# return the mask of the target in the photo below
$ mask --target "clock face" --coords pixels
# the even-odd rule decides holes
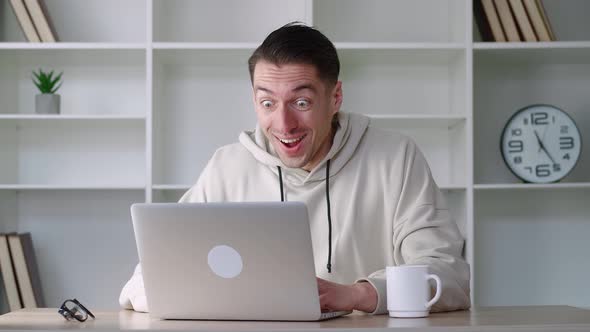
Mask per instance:
[[[507,123],[502,134],[501,143],[501,149],[504,160],[507,165],[514,174],[526,182],[543,183],[555,182],[566,176],[575,166],[579,158],[581,150],[581,137],[578,129],[573,120],[563,111],[553,106],[547,105],[533,105],[517,111]]]

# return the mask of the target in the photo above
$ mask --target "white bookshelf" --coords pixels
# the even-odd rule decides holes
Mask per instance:
[[[587,307],[590,294],[582,276],[590,273],[590,261],[586,254],[590,246],[584,235],[590,233],[590,208],[588,204],[590,197],[590,151],[585,133],[590,132],[590,122],[587,84],[590,80],[590,25],[586,19],[581,20],[579,15],[562,15],[574,12],[583,13],[590,9],[588,1],[565,1],[545,0],[544,3],[559,41],[548,43],[473,43],[473,50],[474,186],[474,277],[476,302],[480,305],[563,304]],[[539,103],[553,104],[563,109],[574,118],[583,136],[581,157],[575,169],[559,183],[537,185],[521,183],[505,166],[499,149],[501,132],[508,118],[517,110],[528,105]]]
[[[476,305],[551,304],[590,306],[583,276],[590,272],[590,261],[582,254],[590,249],[583,236],[590,233],[588,198],[590,194],[590,144],[585,144],[579,165],[564,181],[556,184],[540,185],[522,184],[504,166],[499,150],[500,133],[510,114],[525,105],[541,102],[559,105],[575,118],[584,140],[590,130],[588,91],[590,84],[590,34],[555,29],[567,38],[553,43],[483,43],[474,30],[471,0],[254,0],[246,2],[239,0],[45,0],[60,39],[58,43],[26,43],[7,1],[0,3],[0,232],[32,232],[48,306],[58,306],[64,298],[76,297],[92,308],[116,309],[118,292],[131,274],[137,257],[128,207],[135,202],[174,202],[193,184],[216,147],[237,141],[240,130],[253,129],[256,123],[246,59],[270,31],[292,20],[312,23],[334,41],[341,59],[345,111],[368,114],[373,125],[403,132],[415,140],[430,163],[434,177],[447,198],[452,215],[467,240],[465,254],[472,267],[472,296]],[[61,115],[34,115],[34,89],[29,74],[40,65],[64,72]],[[587,8],[587,2],[548,0],[548,11],[571,12],[573,7]],[[590,32],[590,24],[584,21],[579,26]]]

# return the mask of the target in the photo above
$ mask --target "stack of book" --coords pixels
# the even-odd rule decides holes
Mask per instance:
[[[26,308],[44,307],[44,300],[37,263],[35,257],[31,234],[27,233],[18,234],[14,233],[2,234],[0,236],[0,270],[4,288],[4,292],[8,306],[10,311]]]
[[[57,42],[57,36],[49,18],[47,10],[44,4],[43,0],[10,0],[11,5],[15,15],[27,40],[30,42]]]
[[[546,42],[556,40],[541,0],[474,0],[474,17],[483,41],[510,42],[518,42],[522,41],[531,42],[541,41]]]

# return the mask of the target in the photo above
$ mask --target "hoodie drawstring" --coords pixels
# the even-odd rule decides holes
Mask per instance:
[[[329,242],[328,255],[328,261],[327,266],[328,273],[332,273],[331,272],[332,263],[331,265],[332,243],[332,229],[331,214],[329,192],[329,178],[330,160],[328,158],[326,168],[326,190],[327,212],[329,232],[328,238]],[[281,202],[284,202],[284,193],[282,175],[282,171],[280,166],[277,166],[279,178],[280,186]]]
[[[327,211],[329,230],[329,239],[328,260],[327,267],[328,273],[331,273],[331,267],[332,239],[332,230],[331,213],[330,209],[329,186],[329,175],[330,163],[330,159],[327,160],[326,171],[326,193],[327,207]]]
[[[278,170],[278,173],[280,181],[280,188],[281,202],[284,202],[284,193],[283,186],[282,175],[282,171],[280,166],[277,166]]]

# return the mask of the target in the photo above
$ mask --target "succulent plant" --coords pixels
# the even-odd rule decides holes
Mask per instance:
[[[59,73],[60,74],[53,78],[54,72],[53,70],[49,72],[44,72],[41,68],[37,72],[33,71],[34,79],[33,77],[33,82],[37,87],[42,94],[54,94],[61,86],[61,82],[60,82],[63,72]]]

